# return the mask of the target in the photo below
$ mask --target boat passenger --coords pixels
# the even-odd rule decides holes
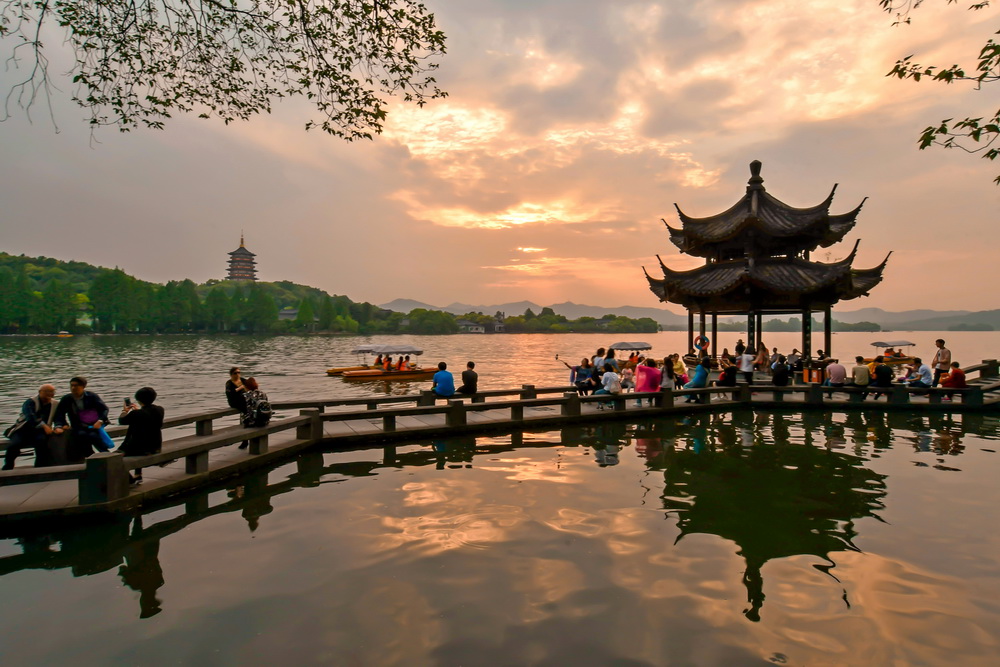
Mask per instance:
[[[406,355],[404,361],[403,368],[406,370],[414,370],[415,366],[410,359],[410,355]]]
[[[373,368],[382,368],[383,366],[383,358],[381,354],[379,354],[374,361],[372,365]]]
[[[400,371],[405,370],[404,363],[404,358],[401,354],[398,358],[396,363],[394,367],[396,371]]]
[[[393,366],[392,359],[391,355],[386,355],[386,356],[383,362],[383,370],[388,371],[393,370]]]

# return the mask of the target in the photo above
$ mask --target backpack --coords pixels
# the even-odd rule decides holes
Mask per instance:
[[[262,400],[256,405],[250,425],[254,427],[262,427],[267,425],[270,421],[274,413],[268,400]]]
[[[611,382],[608,387],[609,393],[614,394],[618,394],[622,392],[622,386],[620,380],[616,379]]]

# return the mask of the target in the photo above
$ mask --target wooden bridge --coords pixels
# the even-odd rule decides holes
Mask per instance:
[[[391,458],[393,443],[601,422],[605,420],[654,418],[708,411],[799,409],[833,411],[868,410],[924,412],[1000,412],[1000,364],[996,359],[965,369],[971,386],[967,389],[913,389],[900,385],[886,388],[828,388],[816,383],[780,387],[764,384],[685,390],[580,397],[571,387],[538,388],[529,384],[513,390],[482,391],[471,397],[438,398],[428,391],[412,396],[272,402],[279,415],[267,427],[248,429],[239,425],[230,409],[170,418],[164,422],[165,438],[160,454],[131,458],[115,452],[94,454],[81,464],[0,471],[0,522],[128,510],[165,497],[200,488],[290,458],[309,448],[343,449],[376,446],[386,448],[386,456]],[[145,467],[143,485],[129,487],[128,470]],[[125,427],[108,428],[112,436],[124,435]],[[234,446],[249,439],[248,450]],[[281,416],[297,410],[297,416]],[[2,440],[0,451],[10,444]],[[877,389],[883,398],[874,398]]]

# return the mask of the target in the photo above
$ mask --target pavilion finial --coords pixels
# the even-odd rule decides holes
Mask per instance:
[[[244,237],[244,233],[242,229],[241,232],[241,238],[240,247],[245,247]]]
[[[760,175],[762,164],[759,160],[755,160],[750,163],[751,178],[748,181],[748,191],[755,190],[762,190],[763,179]]]

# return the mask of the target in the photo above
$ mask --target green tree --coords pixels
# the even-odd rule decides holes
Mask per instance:
[[[429,99],[445,96],[430,74],[437,66],[429,60],[444,53],[445,35],[436,28],[434,16],[417,0],[265,0],[188,2],[184,0],[137,0],[126,2],[91,0],[4,0],[0,5],[0,34],[9,53],[3,59],[16,65],[25,52],[27,76],[10,91],[15,101],[28,110],[39,97],[45,98],[56,83],[49,80],[47,47],[40,39],[43,25],[57,25],[65,30],[65,44],[72,52],[73,100],[89,113],[92,126],[114,125],[124,132],[142,126],[159,129],[177,112],[219,117],[225,124],[270,112],[273,99],[302,95],[314,105],[319,118],[305,124],[349,140],[369,137],[381,131],[388,96],[397,94],[420,105]]]
[[[322,298],[318,318],[319,316],[318,328],[322,331],[330,331],[334,329],[335,319],[337,318],[337,314],[334,308],[332,299],[328,298]]]
[[[265,333],[271,331],[278,321],[278,308],[274,299],[259,285],[252,282],[247,299],[247,319],[249,328],[256,333]]]
[[[232,319],[232,314],[231,305],[223,287],[219,285],[215,285],[208,294],[205,301],[205,316],[211,328],[219,332],[225,331],[228,327]]]
[[[926,127],[921,134],[918,144],[921,150],[933,145],[960,149],[970,153],[982,153],[983,159],[994,160],[1000,155],[1000,147],[996,144],[1000,136],[1000,108],[984,115],[970,116],[957,121],[955,117],[945,119],[934,125]],[[955,64],[949,67],[925,66],[912,62],[912,55],[898,60],[893,69],[886,75],[916,81],[931,80],[948,84],[958,81],[972,82],[979,91],[987,84],[1000,82],[1000,44],[989,38],[978,52],[976,65],[972,69]],[[911,23],[910,13],[922,4],[922,0],[879,0],[879,4],[886,12],[895,15],[895,25]],[[984,10],[990,3],[985,1],[971,4],[969,10]],[[958,0],[947,0],[948,4],[955,4]],[[1000,185],[1000,175],[993,180]]]
[[[298,311],[294,320],[295,327],[301,330],[312,331],[315,326],[315,311],[312,302],[309,298],[303,298],[299,304]]]
[[[40,295],[39,304],[40,308],[37,315],[36,324],[39,330],[45,332],[57,332],[63,330],[71,330],[75,328],[77,312],[75,294],[70,286],[58,280],[52,279]]]

